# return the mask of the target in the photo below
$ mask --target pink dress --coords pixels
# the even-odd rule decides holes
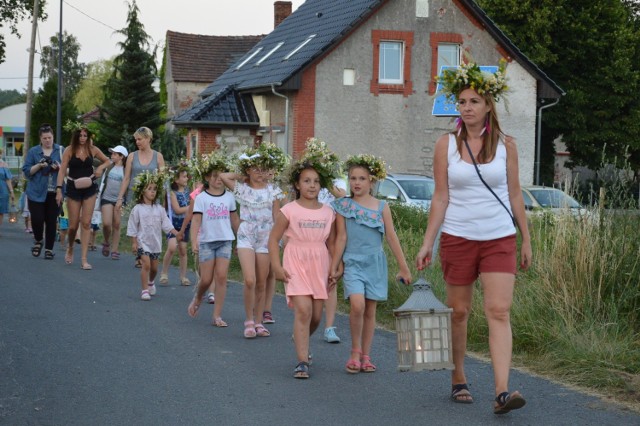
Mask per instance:
[[[325,205],[318,209],[308,209],[299,205],[296,200],[282,207],[281,211],[290,223],[284,235],[287,239],[283,257],[283,267],[290,275],[289,282],[284,285],[288,304],[291,308],[290,296],[309,295],[314,299],[328,299],[327,287],[331,261],[326,242],[330,234],[332,224],[336,214],[329,206]]]

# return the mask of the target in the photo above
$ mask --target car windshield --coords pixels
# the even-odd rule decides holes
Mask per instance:
[[[543,207],[552,208],[581,208],[582,206],[574,199],[560,190],[536,189],[529,189],[529,191],[540,205]]]
[[[413,200],[431,200],[434,189],[434,181],[419,179],[421,180],[411,179],[408,180],[398,180],[398,182],[404,190],[408,197]]]

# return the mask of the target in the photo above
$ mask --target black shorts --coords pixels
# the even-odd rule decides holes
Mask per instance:
[[[74,184],[72,181],[68,181],[66,187],[66,196],[71,199],[75,201],[82,201],[88,199],[97,194],[98,190],[98,185],[94,181],[94,184],[87,188],[81,189],[76,189]]]

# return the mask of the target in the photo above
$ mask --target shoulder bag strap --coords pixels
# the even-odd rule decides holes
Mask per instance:
[[[486,182],[483,178],[470,148],[465,138],[464,142],[472,161],[478,175],[481,181],[485,186],[498,201],[508,213],[513,223],[514,227],[516,227],[516,223],[514,217],[506,206],[492,189]]]

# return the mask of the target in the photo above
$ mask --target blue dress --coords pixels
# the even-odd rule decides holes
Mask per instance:
[[[0,167],[0,214],[5,214],[9,213],[9,205],[10,195],[9,188],[6,181],[12,179],[12,175],[9,169],[5,167]]]
[[[364,294],[365,298],[370,300],[383,301],[387,299],[388,289],[388,272],[387,261],[383,248],[383,241],[385,230],[382,212],[385,205],[385,201],[380,201],[378,210],[372,210],[362,206],[349,197],[337,199],[331,203],[336,212],[345,218],[347,238],[346,246],[343,254],[344,270],[343,280],[344,284],[344,295],[346,300],[352,294]]]

